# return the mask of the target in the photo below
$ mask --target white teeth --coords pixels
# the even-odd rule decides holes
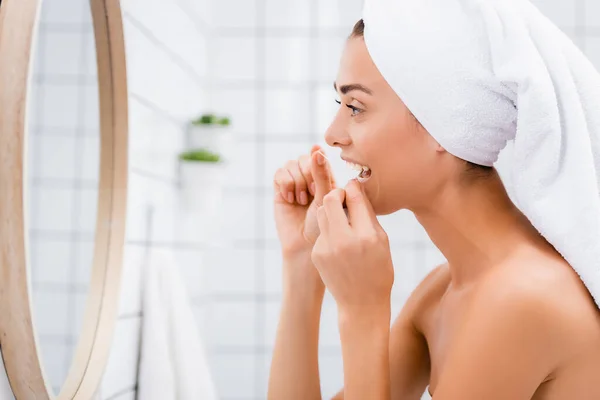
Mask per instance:
[[[360,171],[358,172],[364,171],[368,171],[369,169],[368,167],[352,163],[347,161],[346,163],[348,167],[356,171]]]

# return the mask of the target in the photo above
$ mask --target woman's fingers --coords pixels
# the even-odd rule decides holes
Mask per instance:
[[[331,190],[335,188],[332,183],[333,179],[331,169],[328,161],[323,152],[319,150],[312,153],[311,160],[311,172],[315,185],[315,201],[318,205],[322,205],[323,199]]]
[[[288,203],[293,204],[294,202],[295,183],[293,178],[290,174],[286,168],[279,168],[276,172],[274,179],[274,188],[275,192],[279,192],[280,196]]]
[[[320,206],[317,210],[317,219],[320,232],[321,235],[324,235],[324,237],[328,237],[330,231],[329,228],[329,223],[327,214],[325,209],[324,206]]]
[[[323,201],[323,207],[326,212],[329,225],[329,231],[336,236],[340,236],[348,232],[350,226],[345,212],[343,206],[345,198],[345,191],[342,189],[335,189],[326,195]]]
[[[292,177],[294,181],[295,191],[295,198],[297,203],[303,205],[308,205],[308,189],[306,181],[300,169],[300,165],[299,160],[291,160],[286,163],[286,168]]]
[[[314,180],[311,171],[311,155],[304,155],[299,158],[298,163],[299,163],[300,171],[306,183],[307,189],[311,196],[315,196],[315,189]]]
[[[345,189],[346,197],[346,203],[348,211],[348,218],[352,226],[360,230],[369,230],[379,225],[376,215],[370,202],[364,192],[361,185],[357,180],[353,179],[348,184]]]
[[[312,198],[316,198],[318,206],[322,204],[323,197],[335,187],[333,183],[334,181],[329,164],[320,146],[316,145],[312,146],[310,155],[304,155],[295,160],[288,161],[283,168],[278,169],[274,178],[274,190],[287,202],[291,204],[297,203],[303,205],[308,205]]]

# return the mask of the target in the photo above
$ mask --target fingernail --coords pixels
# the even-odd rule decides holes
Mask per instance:
[[[300,201],[301,205],[306,205],[308,202],[307,193],[304,191],[302,191],[300,195]]]
[[[293,192],[289,192],[287,198],[289,203],[293,203],[294,201],[294,194]]]
[[[317,161],[318,165],[324,165],[325,163],[325,159],[322,153],[320,152],[318,152],[317,155]]]
[[[313,194],[313,196],[316,192],[316,185],[313,181],[310,186],[311,194]]]

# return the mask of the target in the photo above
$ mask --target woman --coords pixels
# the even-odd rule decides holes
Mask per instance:
[[[334,399],[419,399],[428,386],[434,400],[600,399],[600,318],[597,306],[574,270],[540,234],[510,200],[495,168],[468,163],[446,151],[420,124],[384,78],[372,60],[363,38],[364,24],[361,19],[345,45],[335,86],[341,106],[325,136],[328,144],[342,149],[342,158],[361,167],[360,175],[343,189],[336,188],[328,163],[317,146],[309,154],[289,162],[275,174],[275,217],[283,254],[284,296],[269,382],[269,399],[321,399],[318,366],[318,338],[320,311],[326,286],[337,302],[344,366],[344,388]],[[394,274],[387,236],[375,218],[402,209],[410,209],[449,262],[435,268],[415,289],[390,329],[390,295]]]

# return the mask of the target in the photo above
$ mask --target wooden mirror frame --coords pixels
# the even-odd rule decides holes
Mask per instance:
[[[29,85],[32,45],[36,34],[41,4],[41,0],[1,0],[0,11],[0,343],[4,363],[11,387],[17,400],[26,399],[54,399],[54,394],[46,380],[35,336],[27,259],[24,172]],[[128,101],[125,50],[121,10],[119,0],[90,0],[96,45],[100,113],[100,168],[97,217],[92,275],[81,332],[68,375],[57,399],[91,400],[97,391],[105,368],[117,316],[124,242],[127,186]]]

